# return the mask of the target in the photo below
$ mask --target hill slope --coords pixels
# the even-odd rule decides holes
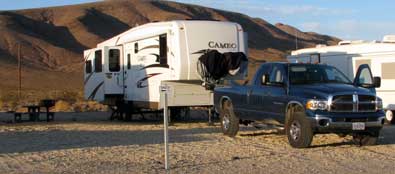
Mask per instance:
[[[118,34],[138,24],[142,24],[153,21],[162,21],[180,19],[202,19],[232,21],[241,24],[249,35],[250,56],[255,59],[276,60],[283,60],[286,52],[295,48],[293,28],[283,24],[273,25],[259,18],[254,18],[241,14],[199,6],[165,1],[119,0],[107,1],[78,5],[0,12],[0,67],[0,88],[14,88],[16,84],[16,70],[18,50],[20,44],[24,70],[23,78],[28,80],[23,87],[33,89],[45,87],[51,89],[82,89],[82,54],[83,50],[94,46],[98,43]],[[298,42],[299,48],[313,46],[317,44],[334,44],[340,40],[336,38],[297,30],[299,38]]]

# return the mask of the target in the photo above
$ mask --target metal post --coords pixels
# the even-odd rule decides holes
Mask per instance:
[[[208,125],[210,126],[214,125],[212,121],[212,114],[211,107],[208,107],[208,114],[209,120]]]
[[[209,118],[208,123],[209,126],[213,126],[214,124],[212,120],[212,108],[214,107],[210,106],[208,108],[208,120]],[[213,98],[214,98],[213,94],[213,90],[210,94],[212,102],[211,100],[211,103],[213,103]]]
[[[165,169],[168,170],[170,169],[169,158],[169,148],[168,143],[169,139],[168,134],[168,102],[167,104],[168,100],[167,98],[168,92],[166,91],[164,91],[164,135],[165,153]]]
[[[20,101],[21,97],[21,85],[22,87],[21,78],[21,46],[22,45],[18,44],[18,78],[19,82],[18,93],[18,98]]]

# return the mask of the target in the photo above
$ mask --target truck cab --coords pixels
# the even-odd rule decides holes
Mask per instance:
[[[369,66],[365,65],[360,66],[353,82],[335,67],[321,64],[283,63],[264,63],[256,73],[254,78],[249,84],[241,85],[236,84],[216,88],[214,92],[214,99],[216,110],[220,112],[221,123],[224,134],[233,136],[237,134],[239,124],[248,121],[256,121],[268,119],[273,119],[284,125],[290,145],[297,148],[308,147],[311,143],[314,134],[323,133],[336,133],[342,135],[352,134],[357,143],[368,145],[375,143],[384,122],[384,113],[382,109],[382,102],[380,98],[375,95],[375,88],[380,86],[380,77],[372,77]]]

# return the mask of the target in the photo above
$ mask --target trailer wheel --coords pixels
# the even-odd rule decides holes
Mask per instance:
[[[391,124],[395,124],[394,112],[395,112],[394,110],[387,110],[385,114],[386,114],[386,117],[385,118],[387,123]]]
[[[295,148],[304,148],[309,147],[312,141],[314,135],[312,129],[311,124],[304,114],[303,112],[294,112],[287,121],[285,126],[286,132],[287,137],[290,145]]]
[[[227,100],[223,102],[223,107],[220,112],[220,119],[222,132],[226,135],[230,137],[234,137],[237,133],[239,129],[239,119],[235,114],[233,111],[233,107],[231,102]]]
[[[170,110],[170,115],[172,120],[177,121],[187,120],[189,117],[189,111],[190,113],[189,107],[171,107]]]

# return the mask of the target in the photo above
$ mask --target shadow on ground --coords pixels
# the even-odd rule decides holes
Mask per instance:
[[[44,151],[68,149],[76,148],[99,147],[124,146],[135,145],[160,144],[163,143],[163,130],[140,130],[122,131],[118,130],[112,131],[88,131],[66,130],[61,130],[54,128],[53,130],[39,131],[13,132],[0,132],[0,147],[8,147],[6,148],[0,148],[0,154],[7,153],[37,152]],[[218,133],[218,129],[214,127],[208,128],[175,129],[169,130],[170,139],[170,143],[176,143],[193,142],[209,140],[212,138],[210,138],[199,136],[199,134],[203,134]]]

